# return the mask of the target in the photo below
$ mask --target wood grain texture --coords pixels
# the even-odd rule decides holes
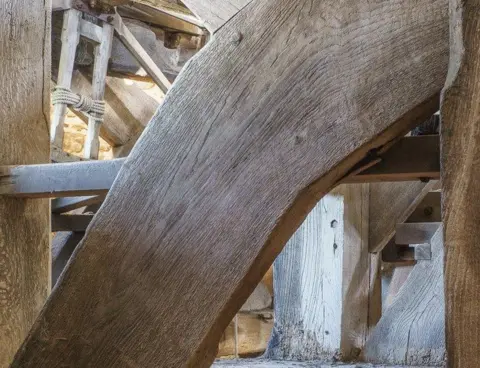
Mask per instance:
[[[370,219],[369,244],[370,252],[375,253],[380,252],[394,236],[397,223],[401,223],[405,222],[432,189],[437,185],[437,181],[431,181],[427,183],[419,182],[402,182],[370,183]]]
[[[56,198],[52,200],[51,205],[52,213],[57,213],[59,214],[69,212],[76,209],[103,202],[104,196],[100,195],[98,196],[90,196],[70,197]]]
[[[418,261],[400,290],[382,316],[379,322],[367,341],[364,355],[367,360],[374,363],[410,365],[445,365],[445,326],[443,282],[443,250],[442,231],[441,226],[431,240],[433,260],[429,261]]]
[[[407,368],[407,366],[375,364],[358,363],[348,364],[338,364],[336,363],[330,364],[318,361],[308,362],[299,362],[285,361],[271,360],[257,359],[253,360],[243,359],[241,360],[216,360],[212,367],[250,368],[279,368],[283,367],[294,368],[336,368],[334,367],[343,368]],[[409,364],[408,368],[439,368],[437,367],[428,367],[423,365],[419,366],[410,366]]]
[[[370,273],[372,257],[368,252],[368,184],[340,185],[322,198],[291,239],[274,263],[275,318],[273,331],[265,357],[273,359],[302,360],[342,361],[356,359],[366,340],[369,329],[369,304],[373,290],[370,286]]]
[[[219,30],[214,38],[184,69],[119,173],[112,188],[54,292],[12,366],[26,368],[52,364],[63,365],[114,367],[207,367],[213,362],[220,336],[291,236],[320,198],[332,188],[369,151],[404,133],[434,112],[447,65],[448,34],[446,4],[441,0],[371,2],[367,1],[321,2],[267,0],[251,3]]]
[[[2,91],[0,95],[0,165],[36,164],[49,161],[49,124],[50,106],[49,102],[50,56],[50,8],[49,1],[29,0],[6,0],[0,2],[0,76]],[[49,204],[48,200],[27,200],[0,198],[0,366],[5,367],[9,365],[15,353],[26,336],[42,307],[50,290],[50,241]]]
[[[206,28],[212,33],[214,33],[253,0],[185,0],[184,3],[194,14],[204,22]]]
[[[480,343],[480,317],[479,308],[480,294],[479,243],[480,229],[479,225],[480,217],[478,206],[480,199],[480,187],[477,182],[480,175],[480,163],[478,159],[480,152],[480,112],[478,101],[480,94],[480,72],[478,61],[480,57],[480,36],[478,32],[480,21],[478,15],[479,1],[462,1],[450,0],[450,33],[451,46],[449,72],[443,93],[441,113],[441,142],[442,152],[441,157],[443,190],[442,207],[446,255],[445,264],[446,334],[449,368],[469,368],[478,366],[478,347]]]
[[[0,166],[0,195],[13,197],[36,198],[48,198],[93,195],[105,195],[111,187],[120,169],[124,163],[126,159],[113,159],[115,160],[89,161],[85,161],[64,163],[16,166]]]
[[[76,247],[84,236],[84,233],[78,233],[65,231],[55,233],[52,242],[52,286],[55,286],[59,277],[66,265]]]
[[[406,137],[402,138],[397,142],[387,151],[379,156],[380,162],[361,172],[346,179],[345,182],[350,183],[377,182],[382,181],[386,182],[403,181],[415,181],[429,179],[440,179],[440,144],[438,135],[427,135],[423,136]]]

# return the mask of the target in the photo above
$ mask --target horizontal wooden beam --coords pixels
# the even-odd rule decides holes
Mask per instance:
[[[117,160],[99,161],[90,161],[70,163],[17,166],[4,166],[0,167],[0,195],[29,198],[43,198],[66,197],[92,195],[103,195],[107,193],[118,173],[125,159],[115,159]]]
[[[51,231],[54,232],[64,231],[77,232],[85,232],[85,231],[93,218],[94,215],[88,214],[69,215],[65,215],[53,214],[51,223],[52,223]]]
[[[94,161],[46,165],[16,166],[0,167],[0,195],[6,195],[20,197],[65,197],[104,194],[108,191],[125,159],[116,160]],[[389,181],[410,180],[417,180],[421,178],[435,178],[439,176],[439,169],[434,169],[438,163],[438,136],[404,137],[381,157],[381,162],[366,170],[348,178],[344,182],[354,183],[389,180]]]
[[[418,244],[429,243],[432,237],[438,229],[441,224],[440,222],[430,222],[428,223],[405,223],[397,224],[395,240],[396,244]]]
[[[377,182],[385,181],[389,182],[398,181],[411,181],[431,179],[439,179],[440,175],[440,166],[439,159],[440,155],[439,140],[439,135],[433,135],[429,136],[422,136],[406,137],[402,138],[384,153],[377,155],[375,153],[371,159],[379,162],[356,174],[345,179],[345,182],[350,183]]]
[[[211,366],[213,367],[249,368],[284,368],[288,367],[295,368],[407,368],[407,366],[395,365],[384,365],[355,363],[355,364],[326,363],[315,361],[309,361],[305,362],[295,361],[266,360],[260,359],[240,359],[236,360],[218,360]],[[421,366],[423,367],[409,365],[408,368],[434,368],[433,367]],[[437,365],[435,368],[440,368]]]

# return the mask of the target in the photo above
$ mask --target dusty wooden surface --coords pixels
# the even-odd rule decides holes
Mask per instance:
[[[393,300],[391,304],[384,312],[379,322],[368,339],[364,354],[367,360],[374,363],[381,363],[411,365],[443,365],[445,361],[445,326],[443,284],[443,252],[442,229],[440,228],[435,234],[431,241],[432,249],[432,260],[426,261],[418,261],[409,275],[403,286]]]
[[[448,34],[445,1],[425,0],[413,3],[402,1],[374,3],[369,1],[321,2],[267,0],[253,2],[218,30],[214,38],[178,77],[163,103],[125,163],[103,205],[12,366],[26,368],[52,364],[63,365],[114,367],[207,367],[213,362],[220,336],[290,237],[319,199],[370,150],[402,134],[433,113],[447,66]],[[420,18],[411,16],[412,12],[425,15]]]
[[[370,313],[370,302],[375,293],[370,281],[371,269],[378,265],[375,256],[368,253],[368,203],[369,191],[368,184],[340,185],[322,198],[290,240],[274,264],[275,319],[273,333],[265,356],[272,359],[337,361],[355,359],[364,345],[369,331]],[[381,301],[377,299],[379,312],[381,308]]]
[[[239,11],[253,0],[185,0],[184,3],[195,15],[203,21],[207,29],[212,33],[221,27],[239,12]]]
[[[351,183],[374,182],[416,181],[430,179],[439,179],[440,175],[440,144],[438,135],[431,135],[427,136],[421,136],[405,137],[401,139],[385,152],[379,155],[380,162],[361,172],[346,179],[345,182]]]
[[[49,162],[49,125],[50,33],[48,1],[28,0],[5,0],[0,2],[0,78],[2,85],[0,101],[0,165],[31,164]],[[30,329],[46,299],[50,289],[50,241],[49,204],[48,200],[25,200],[0,198],[0,367],[7,367]]]
[[[216,360],[212,367],[221,367],[244,368],[272,368],[287,367],[292,368],[296,367],[303,368],[333,368],[337,367],[342,368],[407,368],[406,366],[392,365],[355,363],[351,364],[339,364],[335,363],[331,364],[317,361],[309,362],[280,361],[276,360],[268,360],[257,359],[253,360]],[[429,367],[421,365],[423,366],[408,366],[408,368],[439,368],[437,367]]]
[[[480,226],[480,216],[478,207],[480,202],[480,187],[477,182],[480,175],[480,163],[478,159],[480,152],[480,112],[478,102],[480,94],[480,70],[478,65],[480,57],[480,36],[478,32],[480,21],[478,13],[480,1],[464,1],[450,0],[451,46],[449,71],[444,91],[441,112],[442,119],[441,134],[442,155],[441,159],[443,192],[442,214],[444,226],[445,250],[446,339],[448,354],[449,368],[468,368],[479,367],[478,347],[480,343],[480,315],[479,311],[480,289],[479,246]]]
[[[33,198],[47,198],[106,194],[117,176],[120,169],[124,163],[126,159],[114,159],[114,160],[70,162],[66,163],[12,166],[0,166],[0,195],[7,196]]]
[[[397,223],[405,222],[423,200],[428,193],[437,185],[435,181],[424,183],[420,182],[402,182],[370,183],[370,222],[369,243],[370,251],[375,253],[381,251],[394,236]]]

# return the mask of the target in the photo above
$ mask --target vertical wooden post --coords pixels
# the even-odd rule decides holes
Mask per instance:
[[[62,33],[62,45],[58,75],[57,86],[67,88],[71,88],[72,77],[76,51],[80,36],[79,25],[82,15],[80,11],[73,9],[65,11]],[[64,133],[63,129],[67,106],[64,104],[57,104],[55,107],[50,130],[52,144],[62,149]]]
[[[372,270],[376,272],[377,256],[368,254],[368,184],[341,185],[321,200],[289,242],[274,264],[275,319],[273,332],[266,355],[273,359],[308,360],[347,360],[357,357],[365,343],[369,327],[380,311],[380,302],[377,297],[378,306],[371,302],[376,295],[372,286],[371,277]]]
[[[473,368],[479,366],[480,326],[480,193],[480,66],[480,25],[479,0],[450,0],[450,37],[451,43],[449,71],[443,95],[441,114],[442,118],[441,136],[442,194],[442,212],[446,253],[445,258],[446,339],[449,368]]]
[[[108,63],[110,58],[113,40],[114,29],[113,26],[105,22],[102,29],[102,41],[95,49],[95,58],[92,83],[93,90],[92,95],[92,99],[97,100],[104,100],[106,80],[108,68]],[[88,127],[84,150],[84,158],[98,159],[99,145],[99,137],[101,121],[89,117]]]
[[[50,5],[48,0],[2,0],[0,4],[0,77],[2,83],[2,91],[0,95],[0,165],[42,163],[49,162],[49,123],[50,35]],[[50,247],[49,201],[16,199],[1,197],[0,202],[0,367],[7,367],[27,334],[44,303],[49,291]]]

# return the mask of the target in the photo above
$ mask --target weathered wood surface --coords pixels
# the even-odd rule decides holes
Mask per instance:
[[[90,214],[75,214],[65,215],[53,214],[51,220],[52,226],[51,231],[54,232],[64,231],[77,232],[85,232],[92,219],[94,215]]]
[[[206,28],[212,33],[214,33],[248,4],[252,1],[250,0],[185,0],[184,3],[194,14],[204,22]]]
[[[26,368],[52,364],[63,365],[114,367],[133,365],[145,367],[208,367],[213,361],[220,336],[296,229],[321,197],[372,149],[400,136],[434,112],[447,65],[448,34],[445,1],[424,0],[413,3],[402,1],[374,3],[369,1],[321,2],[267,0],[251,3],[220,29],[215,36],[181,74],[127,160],[99,212],[12,366]]]
[[[0,167],[0,195],[7,195],[21,197],[41,197],[70,196],[104,194],[109,190],[126,159],[116,159],[114,160],[92,161],[72,163],[10,167]],[[132,139],[132,146],[128,145],[119,147],[114,153],[121,156],[127,154],[133,146],[134,141]],[[374,199],[378,200],[380,191],[376,191]],[[392,187],[392,195],[394,190],[403,186]],[[371,180],[372,176],[366,176],[365,180]],[[413,211],[413,205],[408,208],[409,212]],[[418,197],[413,201],[418,203]],[[375,207],[379,204],[374,202]],[[376,171],[381,175],[381,171]],[[384,206],[384,201],[380,205]],[[382,189],[390,189],[386,187]]]
[[[478,348],[480,344],[480,283],[479,254],[480,218],[479,214],[480,190],[478,183],[480,176],[480,163],[478,159],[480,152],[480,135],[479,131],[480,113],[478,102],[480,94],[480,70],[478,66],[480,55],[479,33],[480,23],[478,12],[480,2],[450,0],[451,47],[449,71],[444,91],[441,112],[442,121],[441,128],[443,201],[442,206],[446,255],[445,264],[446,324],[446,337],[449,367],[454,368],[464,368],[477,367],[479,363]]]
[[[405,283],[384,313],[367,341],[364,355],[367,360],[374,363],[411,365],[443,365],[445,361],[445,329],[443,279],[443,250],[442,231],[441,226],[431,240],[433,260],[429,261],[418,261],[409,275]]]
[[[221,367],[244,368],[278,368],[283,367],[296,368],[294,367],[303,368],[333,368],[337,367],[342,368],[407,368],[406,366],[392,365],[356,363],[352,364],[338,364],[336,363],[330,364],[318,361],[308,362],[297,362],[273,360],[255,359],[253,360],[243,359],[241,360],[216,360],[212,367]],[[408,365],[408,368],[439,368],[437,367],[413,366]]]
[[[70,89],[72,84],[72,75],[74,67],[76,51],[80,38],[80,21],[82,17],[82,13],[75,9],[69,9],[64,13],[61,40],[62,44],[58,69],[58,75],[57,86]],[[55,104],[50,130],[51,143],[62,148],[64,133],[64,123],[67,110],[67,104]]]
[[[22,166],[0,166],[0,195],[17,197],[34,198],[48,198],[106,194],[112,185],[120,169],[125,161],[125,159],[113,159],[115,160],[95,161],[86,161],[69,163],[53,164],[46,164]]]
[[[370,284],[371,269],[377,270],[379,265],[375,255],[368,254],[368,184],[341,185],[322,198],[287,244],[285,248],[274,263],[275,318],[273,331],[265,357],[273,359],[334,361],[356,359],[367,338],[371,321],[371,302],[375,295],[374,285]],[[377,313],[381,312],[381,300],[377,300]]]
[[[384,309],[388,308],[392,303],[406,281],[412,270],[414,266],[396,266],[393,272],[393,275],[388,288],[388,293],[383,304]]]
[[[102,28],[100,44],[96,45],[94,53],[95,57],[92,80],[92,91],[90,95],[93,100],[104,100],[106,80],[113,39],[114,29],[112,25],[104,21]],[[100,143],[99,138],[100,128],[104,118],[102,115],[102,120],[98,120],[98,116],[94,117],[89,117],[86,137],[84,147],[84,157],[91,159],[98,159],[99,147]]]
[[[2,0],[0,4],[0,76],[2,87],[0,102],[0,165],[36,164],[49,161],[49,119],[50,111],[49,96],[50,60],[50,10],[48,1],[26,0]],[[0,198],[0,367],[7,367],[30,329],[45,301],[50,289],[50,240],[49,205],[48,200],[32,200],[5,198]]]
[[[441,222],[441,191],[432,191],[427,194],[422,201],[411,214],[406,221],[408,223],[431,222]]]
[[[52,282],[52,286],[55,286],[60,275],[71,256],[76,247],[84,236],[84,233],[78,233],[66,231],[62,231],[55,234],[52,241],[52,274],[51,278]]]
[[[405,222],[423,200],[428,193],[438,184],[435,180],[427,183],[419,182],[404,182],[374,183],[370,184],[370,221],[369,242],[370,252],[375,253],[380,252],[394,236],[397,223]]]
[[[116,14],[113,24],[116,34],[124,45],[131,53],[136,58],[138,62],[150,76],[164,93],[167,93],[171,87],[171,83],[159,68],[135,37],[125,24],[120,15]]]
[[[415,244],[428,243],[437,230],[441,223],[439,222],[431,222],[427,223],[405,223],[397,224],[395,238],[396,244]]]
[[[387,151],[379,156],[380,162],[365,170],[357,174],[346,179],[345,182],[350,183],[387,181],[385,182],[404,181],[426,179],[439,179],[440,175],[440,151],[439,136],[432,135],[428,136],[405,137],[401,139],[396,143]]]
[[[51,205],[52,213],[59,213],[59,214],[67,212],[94,204],[100,203],[104,200],[104,196],[101,195],[97,196],[91,196],[69,197],[57,198],[53,199]]]

